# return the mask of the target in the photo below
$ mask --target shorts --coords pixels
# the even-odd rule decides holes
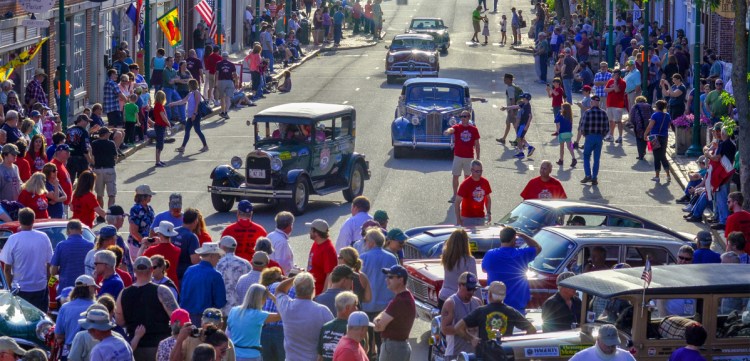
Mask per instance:
[[[123,116],[123,115],[122,111],[115,111],[111,112],[107,113],[108,126],[111,127],[120,127],[124,125]]]
[[[454,156],[452,167],[452,176],[460,176],[462,171],[465,177],[471,176],[471,163],[473,160],[473,158],[466,158]]]
[[[515,123],[517,119],[517,110],[515,109],[511,110],[508,110],[507,113],[506,120],[506,124],[515,124]]]
[[[517,139],[524,139],[527,131],[526,127],[526,123],[522,123],[524,124],[519,124],[516,135]]]
[[[473,21],[473,26],[474,32],[480,32],[480,25],[479,21],[475,21],[477,20]]]
[[[606,111],[609,121],[613,121],[616,123],[620,123],[622,122],[623,112],[624,112],[623,108],[622,108],[611,107],[606,109]]]
[[[566,133],[562,133],[558,134],[558,140],[560,144],[562,144],[566,142],[570,142],[572,139],[572,132],[564,132]]]
[[[227,97],[232,97],[234,93],[235,88],[234,86],[234,82],[231,80],[219,80],[217,84],[217,88],[218,94],[220,98]]]
[[[209,73],[207,77],[208,79],[207,83],[209,88],[215,88],[216,85],[215,74],[213,74]]]
[[[160,151],[163,150],[164,146],[164,140],[166,132],[166,127],[157,125],[154,128],[155,133],[156,149]]]
[[[96,176],[95,187],[95,192],[98,196],[103,198],[105,187],[106,185],[106,191],[108,196],[112,197],[116,196],[117,191],[116,184],[116,173],[115,168],[95,168],[93,171]]]

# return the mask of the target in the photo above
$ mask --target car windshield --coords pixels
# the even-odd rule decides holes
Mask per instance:
[[[391,45],[390,49],[393,50],[416,49],[428,51],[431,51],[435,49],[435,45],[433,41],[424,39],[405,38],[403,39],[394,39]]]
[[[533,235],[543,227],[547,226],[546,221],[549,210],[531,205],[526,203],[521,203],[509,213],[500,219],[499,223],[522,230],[525,234]]]
[[[554,233],[542,230],[533,237],[542,247],[542,252],[530,263],[530,267],[538,271],[547,273],[554,272],[568,257],[575,250],[575,244],[572,242]],[[527,245],[522,246],[527,248]]]
[[[463,88],[457,86],[435,85],[412,85],[406,91],[406,104],[421,107],[432,105],[437,105],[445,107],[449,106],[456,108],[462,107],[465,101],[463,95],[464,93]]]
[[[289,123],[275,122],[258,122],[256,138],[258,143],[293,143],[308,142],[311,140],[310,136],[313,125],[306,125]],[[317,141],[325,141],[325,132],[321,128],[315,131]]]
[[[415,29],[442,29],[442,21],[434,19],[416,19],[412,20],[410,28]]]

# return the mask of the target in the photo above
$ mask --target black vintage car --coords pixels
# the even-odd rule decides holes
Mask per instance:
[[[256,203],[282,203],[293,213],[299,215],[305,212],[310,194],[325,195],[340,191],[348,202],[363,193],[365,180],[370,178],[369,164],[364,155],[354,152],[356,133],[356,112],[352,106],[320,103],[291,103],[271,107],[256,114],[252,122],[256,149],[249,152],[244,159],[245,170],[242,170],[243,159],[238,156],[232,158],[229,165],[218,165],[211,173],[212,184],[208,187],[214,208],[220,212],[229,212],[236,200],[246,199]]]
[[[430,35],[422,34],[398,34],[394,38],[390,46],[385,46],[388,50],[386,58],[385,72],[388,84],[394,83],[397,77],[437,77],[439,74],[439,56],[434,39]]]

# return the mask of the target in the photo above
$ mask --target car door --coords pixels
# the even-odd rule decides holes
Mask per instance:
[[[323,120],[315,123],[313,133],[314,134],[313,141],[314,141],[313,150],[312,168],[310,172],[313,182],[318,182],[323,181],[328,177],[335,166],[335,154],[334,150],[335,146],[334,137],[334,118]],[[316,188],[323,185],[316,185]]]
[[[351,114],[347,115],[341,116],[334,120],[334,137],[333,141],[334,145],[334,156],[335,166],[332,170],[332,173],[336,175],[342,175],[340,172],[345,169],[354,150],[354,125],[355,127],[354,120]]]

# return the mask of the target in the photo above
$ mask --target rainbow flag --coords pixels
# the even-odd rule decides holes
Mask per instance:
[[[178,9],[179,8],[175,7],[168,11],[163,15],[156,20],[158,24],[164,33],[169,43],[173,48],[181,44],[182,40],[180,29],[180,23],[178,13]]]
[[[41,49],[42,45],[50,38],[44,36],[38,43],[33,45],[26,50],[21,53],[12,60],[5,64],[0,67],[0,81],[4,81],[7,80],[15,68],[28,64],[37,54]]]

